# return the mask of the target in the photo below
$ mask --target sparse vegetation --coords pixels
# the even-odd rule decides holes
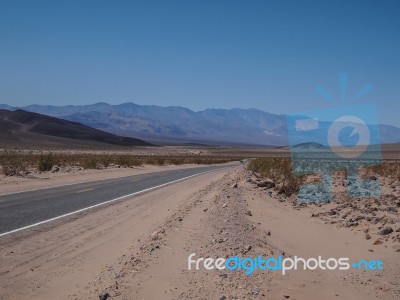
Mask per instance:
[[[53,155],[51,154],[47,154],[45,155],[40,155],[38,158],[38,170],[43,172],[51,170],[52,168],[55,164],[55,160]]]
[[[21,172],[26,170],[26,169],[29,164],[29,159],[26,159],[20,155],[17,151],[5,151],[0,157],[0,163],[1,169],[3,174],[7,176],[12,176],[17,175]]]
[[[91,156],[87,157],[85,157],[79,161],[79,163],[83,168],[88,169],[96,169],[98,165],[98,161],[95,157]]]
[[[202,156],[196,155],[145,155],[113,154],[79,153],[73,154],[53,152],[49,153],[39,153],[16,151],[5,151],[0,153],[0,164],[3,174],[7,176],[18,175],[20,171],[24,171],[28,168],[35,169],[42,172],[51,170],[54,165],[65,167],[78,166],[87,169],[95,169],[112,166],[131,167],[141,166],[145,164],[154,165],[168,165],[197,164],[214,164],[240,160],[242,157],[215,156],[207,155]]]
[[[290,158],[267,157],[269,158],[259,158],[253,159],[249,162],[248,166],[248,170],[255,172],[259,174],[264,178],[272,179],[277,185],[282,193],[284,193],[287,197],[299,191],[300,188],[304,181],[304,177],[299,177],[294,175],[292,171]]]
[[[251,160],[248,165],[248,170],[258,173],[261,177],[271,179],[275,182],[281,191],[283,193],[288,196],[299,191],[301,185],[305,182],[306,176],[296,176],[292,171],[291,162],[290,158],[269,157],[265,158],[256,158]],[[367,178],[373,175],[378,175],[390,179],[394,182],[397,180],[400,181],[400,162],[396,160],[389,161],[389,160],[377,165],[361,169],[361,176]],[[313,162],[308,162],[305,164],[310,170],[314,170],[318,167],[312,165]]]
[[[368,168],[367,169],[367,173],[370,174],[375,174],[388,178],[400,181],[400,162],[398,161],[386,161],[378,165],[372,166]]]

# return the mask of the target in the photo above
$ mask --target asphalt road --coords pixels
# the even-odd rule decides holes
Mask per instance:
[[[0,235],[42,222],[96,205],[128,195],[142,191],[204,172],[223,168],[228,166],[224,165],[214,165],[212,166],[200,167],[151,173],[111,179],[76,184],[64,186],[17,193],[0,196]]]

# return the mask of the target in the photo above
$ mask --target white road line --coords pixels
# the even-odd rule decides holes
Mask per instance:
[[[0,234],[0,237],[21,231],[27,229],[40,225],[54,221],[75,214],[94,208],[107,204],[118,201],[123,199],[150,191],[155,189],[169,185],[175,183],[197,176],[207,173],[216,171],[228,168],[229,167],[225,167],[207,171],[202,172],[192,175],[176,180],[169,182],[156,186],[149,188],[133,193],[123,196],[110,200],[91,206],[75,211],[62,215],[46,220],[33,224],[16,229]]]
[[[81,190],[80,190],[75,193],[82,193],[90,191],[93,191],[95,189],[93,188],[89,188]]]

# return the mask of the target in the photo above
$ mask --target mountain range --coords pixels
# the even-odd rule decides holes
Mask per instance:
[[[151,144],[136,138],[126,137],[119,136],[96,129],[87,126],[79,123],[18,109],[9,111],[11,110],[0,109],[0,145],[37,145],[60,146],[72,145],[75,146],[104,146],[108,145],[121,146],[152,146]]]
[[[119,135],[138,138],[157,143],[195,143],[218,144],[255,145],[284,146],[288,144],[286,124],[286,116],[270,113],[255,109],[208,109],[196,112],[187,108],[176,106],[164,107],[152,105],[140,105],[132,103],[125,103],[117,105],[112,105],[102,102],[89,105],[81,105],[77,106],[71,105],[63,106],[41,105],[32,105],[20,107],[21,109],[84,124],[93,128]],[[388,144],[400,142],[400,128],[389,125],[379,125],[381,143]],[[5,105],[0,105],[4,109],[13,110],[17,108]],[[305,137],[304,142],[309,142]],[[323,126],[328,127],[328,123]]]

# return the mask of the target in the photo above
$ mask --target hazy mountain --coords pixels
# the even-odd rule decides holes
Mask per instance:
[[[0,109],[0,139],[2,144],[43,144],[62,145],[79,144],[83,145],[108,144],[122,146],[150,146],[152,145],[142,140],[129,137],[124,137],[109,133],[74,122],[36,113],[20,110],[11,111]]]
[[[255,109],[207,109],[203,111],[195,112],[187,108],[174,106],[168,107],[163,107],[151,105],[139,105],[132,103],[126,103],[118,105],[110,105],[106,103],[98,103],[90,105],[74,106],[70,105],[61,107],[55,106],[29,105],[21,108],[22,109],[81,123],[94,128],[121,135],[137,137],[153,141],[159,141],[184,143],[188,142],[238,144],[271,145],[288,145],[286,125],[286,116],[273,114]],[[394,126],[380,125],[381,143],[394,143],[400,141],[400,129]],[[305,135],[303,139],[299,136],[299,143],[312,142]],[[321,124],[321,128],[329,128],[329,123]]]
[[[292,147],[293,149],[302,150],[315,150],[319,149],[323,150],[326,149],[326,146],[321,145],[321,144],[313,142],[310,142],[306,143],[298,144]]]
[[[286,144],[285,125],[285,116],[276,115],[253,109],[233,109],[229,110],[219,109],[207,109],[203,111],[197,112],[181,107],[166,107],[143,105],[139,105],[132,103],[126,103],[118,105],[110,105],[103,102],[90,105],[80,106],[66,106],[62,107],[33,105],[23,107],[23,109],[82,123],[91,127],[122,135],[139,137],[152,140],[170,142],[202,142],[252,144],[267,145],[265,144],[282,145]]]
[[[0,109],[11,110],[16,110],[16,108],[5,104],[0,104]]]

